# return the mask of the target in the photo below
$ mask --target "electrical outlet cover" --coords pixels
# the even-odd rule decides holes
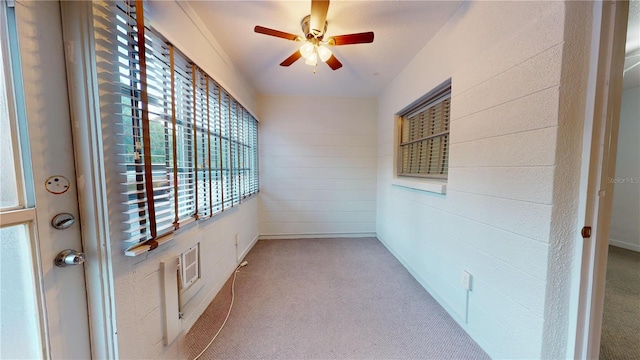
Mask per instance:
[[[462,285],[465,289],[470,291],[471,290],[471,286],[472,276],[469,272],[463,270],[462,275]]]

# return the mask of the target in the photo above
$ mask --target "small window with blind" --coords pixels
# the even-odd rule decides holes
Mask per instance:
[[[448,80],[399,113],[399,126],[398,165],[397,172],[398,176],[431,179],[439,179],[446,180],[448,172],[449,136],[451,81]]]

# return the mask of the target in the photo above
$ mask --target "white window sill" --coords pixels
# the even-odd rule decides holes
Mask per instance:
[[[391,183],[395,186],[403,187],[412,189],[439,194],[446,194],[446,188],[447,182],[444,180],[436,180],[432,179],[418,180],[411,180],[399,178],[394,178]]]

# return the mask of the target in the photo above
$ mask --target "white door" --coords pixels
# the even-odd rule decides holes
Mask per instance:
[[[72,140],[59,3],[55,1],[25,1],[9,2],[1,1],[2,82],[0,107],[1,209],[0,235],[1,247],[1,326],[0,358],[28,358],[87,359],[91,358],[84,265],[79,264],[60,267],[53,263],[57,255],[67,249],[82,252],[73,145]],[[56,218],[61,230],[54,227],[52,221],[57,214],[69,214]],[[70,263],[80,260],[81,256],[65,258]]]

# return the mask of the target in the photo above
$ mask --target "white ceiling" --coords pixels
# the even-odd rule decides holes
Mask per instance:
[[[334,54],[344,66],[333,72],[325,63],[319,63],[316,72],[301,59],[289,67],[282,67],[278,64],[298,49],[300,43],[254,33],[254,26],[258,25],[303,36],[300,26],[301,19],[310,13],[310,0],[298,1],[184,1],[195,11],[248,82],[258,94],[308,95],[313,96],[377,96],[453,15],[463,1],[331,1],[327,17],[328,27],[326,36],[372,31],[376,34],[373,43],[331,47]]]
[[[377,96],[417,53],[432,38],[460,7],[463,1],[380,1],[336,0],[331,1],[327,18],[328,28],[326,36],[372,31],[376,34],[373,43],[333,47],[331,49],[344,66],[334,72],[325,64],[319,63],[315,75],[312,67],[304,64],[304,59],[300,59],[290,67],[282,67],[278,64],[298,49],[300,43],[254,33],[253,28],[258,25],[302,36],[300,20],[310,12],[310,0],[262,0],[258,1],[180,1],[185,6],[190,6],[211,32],[240,72],[258,94],[267,94],[333,96]],[[624,84],[625,89],[640,86],[640,66],[636,65],[640,59],[640,0],[630,1],[625,69]]]

